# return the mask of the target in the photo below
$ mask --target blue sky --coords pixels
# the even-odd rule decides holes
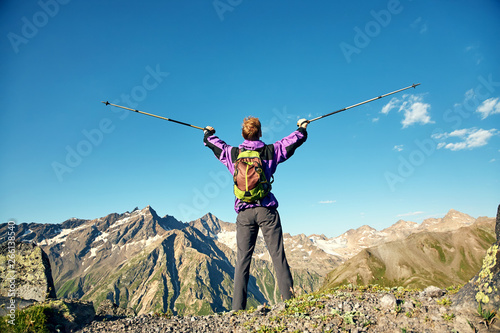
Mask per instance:
[[[212,125],[226,142],[236,146],[242,141],[240,127],[244,116],[259,116],[264,128],[264,140],[270,144],[294,131],[298,118],[312,118],[415,83],[422,83],[419,87],[310,123],[308,140],[289,161],[279,166],[274,185],[285,232],[335,236],[365,223],[380,230],[401,219],[419,222],[428,217],[441,217],[452,208],[474,216],[495,216],[500,197],[500,3],[496,1],[264,1],[260,0],[174,1],[95,1],[44,0],[38,1],[3,1],[0,7],[1,47],[0,150],[0,221],[59,223],[71,217],[95,218],[151,205],[161,216],[168,214],[186,222],[211,212],[224,221],[235,222],[231,179],[226,170],[202,144],[202,131],[100,104],[107,101],[201,126]]]

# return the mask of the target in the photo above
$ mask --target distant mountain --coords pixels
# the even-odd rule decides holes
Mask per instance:
[[[409,221],[400,220],[391,226],[380,231],[365,225],[355,229],[351,229],[339,236],[331,239],[325,237],[311,236],[319,246],[328,247],[330,253],[334,254],[345,260],[351,258],[360,252],[361,250],[391,241],[402,240],[413,234],[425,232],[443,232],[456,230],[465,226],[469,226],[474,223],[477,219],[465,214],[452,209],[442,218],[430,218],[425,220],[420,224]]]
[[[420,227],[429,230],[446,230],[444,231],[424,231],[412,233],[405,239],[388,242],[364,249],[328,274],[322,289],[326,289],[349,283],[360,285],[375,284],[383,286],[401,286],[419,288],[433,285],[444,288],[454,284],[464,284],[479,271],[486,251],[495,240],[494,219],[490,218],[480,218],[475,222],[463,214],[454,211],[449,213],[442,219],[427,220]],[[404,226],[402,230],[408,230]],[[403,224],[398,223],[394,226]]]
[[[121,214],[114,213],[94,220],[71,219],[59,224],[22,223],[17,226],[16,239],[36,242],[49,255],[58,296],[91,300],[98,306],[104,299],[109,299],[123,307],[131,307],[139,314],[155,311],[183,314],[206,314],[230,309],[232,294],[234,269],[236,258],[236,224],[222,221],[210,213],[192,222],[184,223],[169,215],[161,217],[148,205],[142,210],[137,209]],[[309,292],[320,289],[328,273],[349,265],[351,259],[365,256],[378,258],[370,248],[392,241],[401,242],[401,249],[410,248],[402,240],[422,237],[432,231],[440,230],[448,232],[474,224],[475,219],[465,214],[451,210],[443,218],[426,220],[420,225],[414,222],[400,221],[382,231],[378,231],[368,226],[352,229],[334,239],[321,235],[284,235],[285,249],[294,279],[295,288],[298,293]],[[253,257],[249,290],[248,306],[281,301],[273,267],[263,237],[259,235]],[[464,245],[464,265],[474,262],[485,244],[471,242]],[[7,224],[1,224],[0,229],[0,242],[6,239]],[[379,255],[386,272],[391,272],[391,262],[384,261],[385,256]],[[360,274],[362,281],[370,281],[363,277],[368,274],[364,271]],[[437,240],[440,248],[448,248]],[[389,253],[394,250],[388,249],[380,253]],[[414,254],[400,250],[410,257]],[[328,281],[336,280],[329,274]],[[484,235],[489,235],[489,231],[484,231]]]

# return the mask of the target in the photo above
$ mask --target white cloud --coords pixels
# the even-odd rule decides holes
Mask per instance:
[[[498,98],[491,98],[486,100],[477,108],[476,112],[480,113],[481,115],[481,119],[484,119],[491,115],[500,113],[500,98],[496,97]]]
[[[326,200],[322,201],[319,201],[320,204],[331,204],[336,202],[336,200]]]
[[[469,133],[470,131],[470,129],[459,129],[461,130],[456,130],[448,134],[444,133],[449,137],[463,137]]]
[[[380,112],[387,115],[393,108],[398,108],[398,112],[403,111],[404,115],[402,122],[404,128],[417,123],[421,124],[425,124],[434,123],[431,119],[429,112],[431,105],[423,102],[423,97],[414,95],[405,95],[400,99],[393,97],[390,102],[383,106]]]
[[[462,141],[446,143],[448,142],[442,142],[438,143],[437,147],[438,149],[443,148],[455,151],[466,149],[472,149],[484,146],[487,144],[491,137],[498,134],[500,132],[496,129],[492,129],[488,130],[473,128],[465,129],[456,130],[450,133],[436,134],[432,136],[435,139],[441,139],[445,140],[449,138],[457,138]]]
[[[407,127],[416,123],[419,123],[423,125],[430,124],[434,123],[429,115],[428,111],[432,105],[425,103],[417,102],[407,104],[403,103],[401,107],[404,111],[405,117],[401,123],[403,124],[403,128]]]
[[[378,122],[380,118],[378,117],[374,118],[373,117],[372,122]]]
[[[436,134],[432,134],[431,136],[433,139],[437,139],[446,138],[447,136],[447,134],[445,133],[434,133]]]
[[[397,215],[396,217],[400,217],[411,216],[420,215],[424,213],[425,212],[419,211],[415,211],[417,212],[411,212]]]
[[[401,151],[404,149],[404,145],[395,145],[393,148],[393,150],[400,152]]]
[[[381,113],[386,114],[388,114],[390,110],[391,110],[396,107],[396,105],[400,103],[400,101],[395,97],[394,97],[382,108]]]

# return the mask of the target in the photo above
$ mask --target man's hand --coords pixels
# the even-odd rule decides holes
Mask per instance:
[[[307,119],[303,118],[301,119],[299,119],[297,123],[297,126],[306,129],[308,124],[309,124],[309,121]]]
[[[206,126],[204,130],[204,131],[205,136],[207,134],[213,135],[216,132],[214,128],[210,126]]]

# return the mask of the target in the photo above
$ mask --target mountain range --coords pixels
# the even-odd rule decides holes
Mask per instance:
[[[18,225],[16,236],[19,240],[35,242],[48,254],[58,297],[79,298],[93,301],[96,307],[106,298],[123,307],[133,308],[137,314],[156,312],[171,312],[177,314],[206,314],[228,310],[231,306],[236,245],[235,241],[236,225],[219,219],[210,213],[186,224],[170,216],[160,217],[151,207],[120,214],[114,213],[97,219],[87,220],[73,218],[59,224],[24,223]],[[429,219],[420,224],[401,220],[380,232],[368,226],[349,230],[338,237],[330,238],[323,235],[284,235],[285,249],[294,279],[296,292],[301,293],[314,291],[345,282],[390,284],[395,283],[422,286],[437,280],[428,277],[436,274],[443,284],[467,281],[479,269],[484,253],[494,239],[494,219],[483,217],[476,219],[452,209],[443,218]],[[263,238],[259,235],[252,263],[248,306],[281,301],[273,268]],[[0,241],[5,240],[6,223],[0,226]],[[425,270],[426,258],[435,258],[430,268]]]

